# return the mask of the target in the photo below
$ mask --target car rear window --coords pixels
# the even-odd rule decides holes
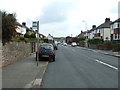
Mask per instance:
[[[53,50],[53,46],[48,44],[44,44],[46,45],[40,45],[39,49],[48,49]]]

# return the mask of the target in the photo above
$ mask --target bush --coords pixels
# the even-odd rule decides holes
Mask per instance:
[[[112,43],[112,51],[120,51],[120,43]]]
[[[18,36],[16,37],[14,37],[10,40],[15,41],[24,41],[24,37]]]
[[[105,50],[111,50],[112,48],[112,42],[110,41],[105,41],[103,44]]]
[[[79,42],[80,46],[84,47],[85,46],[85,42],[83,41],[81,41]]]
[[[32,33],[31,36],[31,38],[36,38],[36,37],[35,33]]]
[[[95,38],[93,39],[89,39],[88,42],[90,44],[96,44],[103,43],[105,41],[103,39]]]
[[[23,36],[26,38],[31,38],[31,36],[27,31],[26,34]]]

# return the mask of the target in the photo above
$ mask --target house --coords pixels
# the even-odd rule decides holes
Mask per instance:
[[[101,38],[105,41],[106,40],[111,40],[111,34],[110,23],[112,23],[112,21],[110,21],[110,18],[106,18],[104,23],[103,23],[97,27],[94,31],[94,38]]]
[[[53,40],[53,36],[52,36],[49,34],[48,33],[47,39],[49,40]]]
[[[66,38],[66,42],[67,44],[71,44],[73,41],[73,37],[67,36]]]
[[[94,30],[96,30],[96,25],[93,25],[91,30],[90,30],[88,35],[88,39],[93,39],[94,37]]]
[[[111,41],[120,41],[120,18],[111,23]]]
[[[81,30],[81,33],[76,37],[79,38],[85,38],[84,35],[86,33]]]
[[[23,25],[18,22],[16,22],[17,29],[16,27],[17,36],[24,36],[25,32],[26,34],[26,29],[27,28],[23,27]]]
[[[32,30],[34,29],[30,28],[27,27],[25,22],[24,21],[21,25],[19,22],[16,22],[17,29],[16,27],[17,36],[23,36],[27,33],[25,32],[29,32],[31,34],[36,32]]]
[[[84,32],[84,36],[86,40],[88,40],[88,36],[89,32],[88,30]]]
[[[25,22],[22,23],[23,28],[25,28],[25,32],[24,30],[25,33],[28,32],[31,34],[35,32],[32,30],[34,29],[30,28],[27,27]]]

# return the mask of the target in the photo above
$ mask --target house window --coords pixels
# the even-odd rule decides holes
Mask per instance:
[[[117,39],[117,34],[115,34],[115,39]]]
[[[120,41],[120,34],[118,34],[118,38]]]
[[[119,29],[119,25],[118,23],[118,27]]]

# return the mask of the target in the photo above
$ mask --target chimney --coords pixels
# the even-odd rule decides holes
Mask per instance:
[[[105,22],[109,22],[110,20],[110,18],[106,18],[105,21]]]
[[[92,29],[96,28],[96,25],[92,25]]]
[[[32,29],[32,27],[29,28]]]
[[[82,33],[83,33],[82,29],[81,32]]]
[[[26,26],[26,23],[24,22],[21,24],[24,26]]]

